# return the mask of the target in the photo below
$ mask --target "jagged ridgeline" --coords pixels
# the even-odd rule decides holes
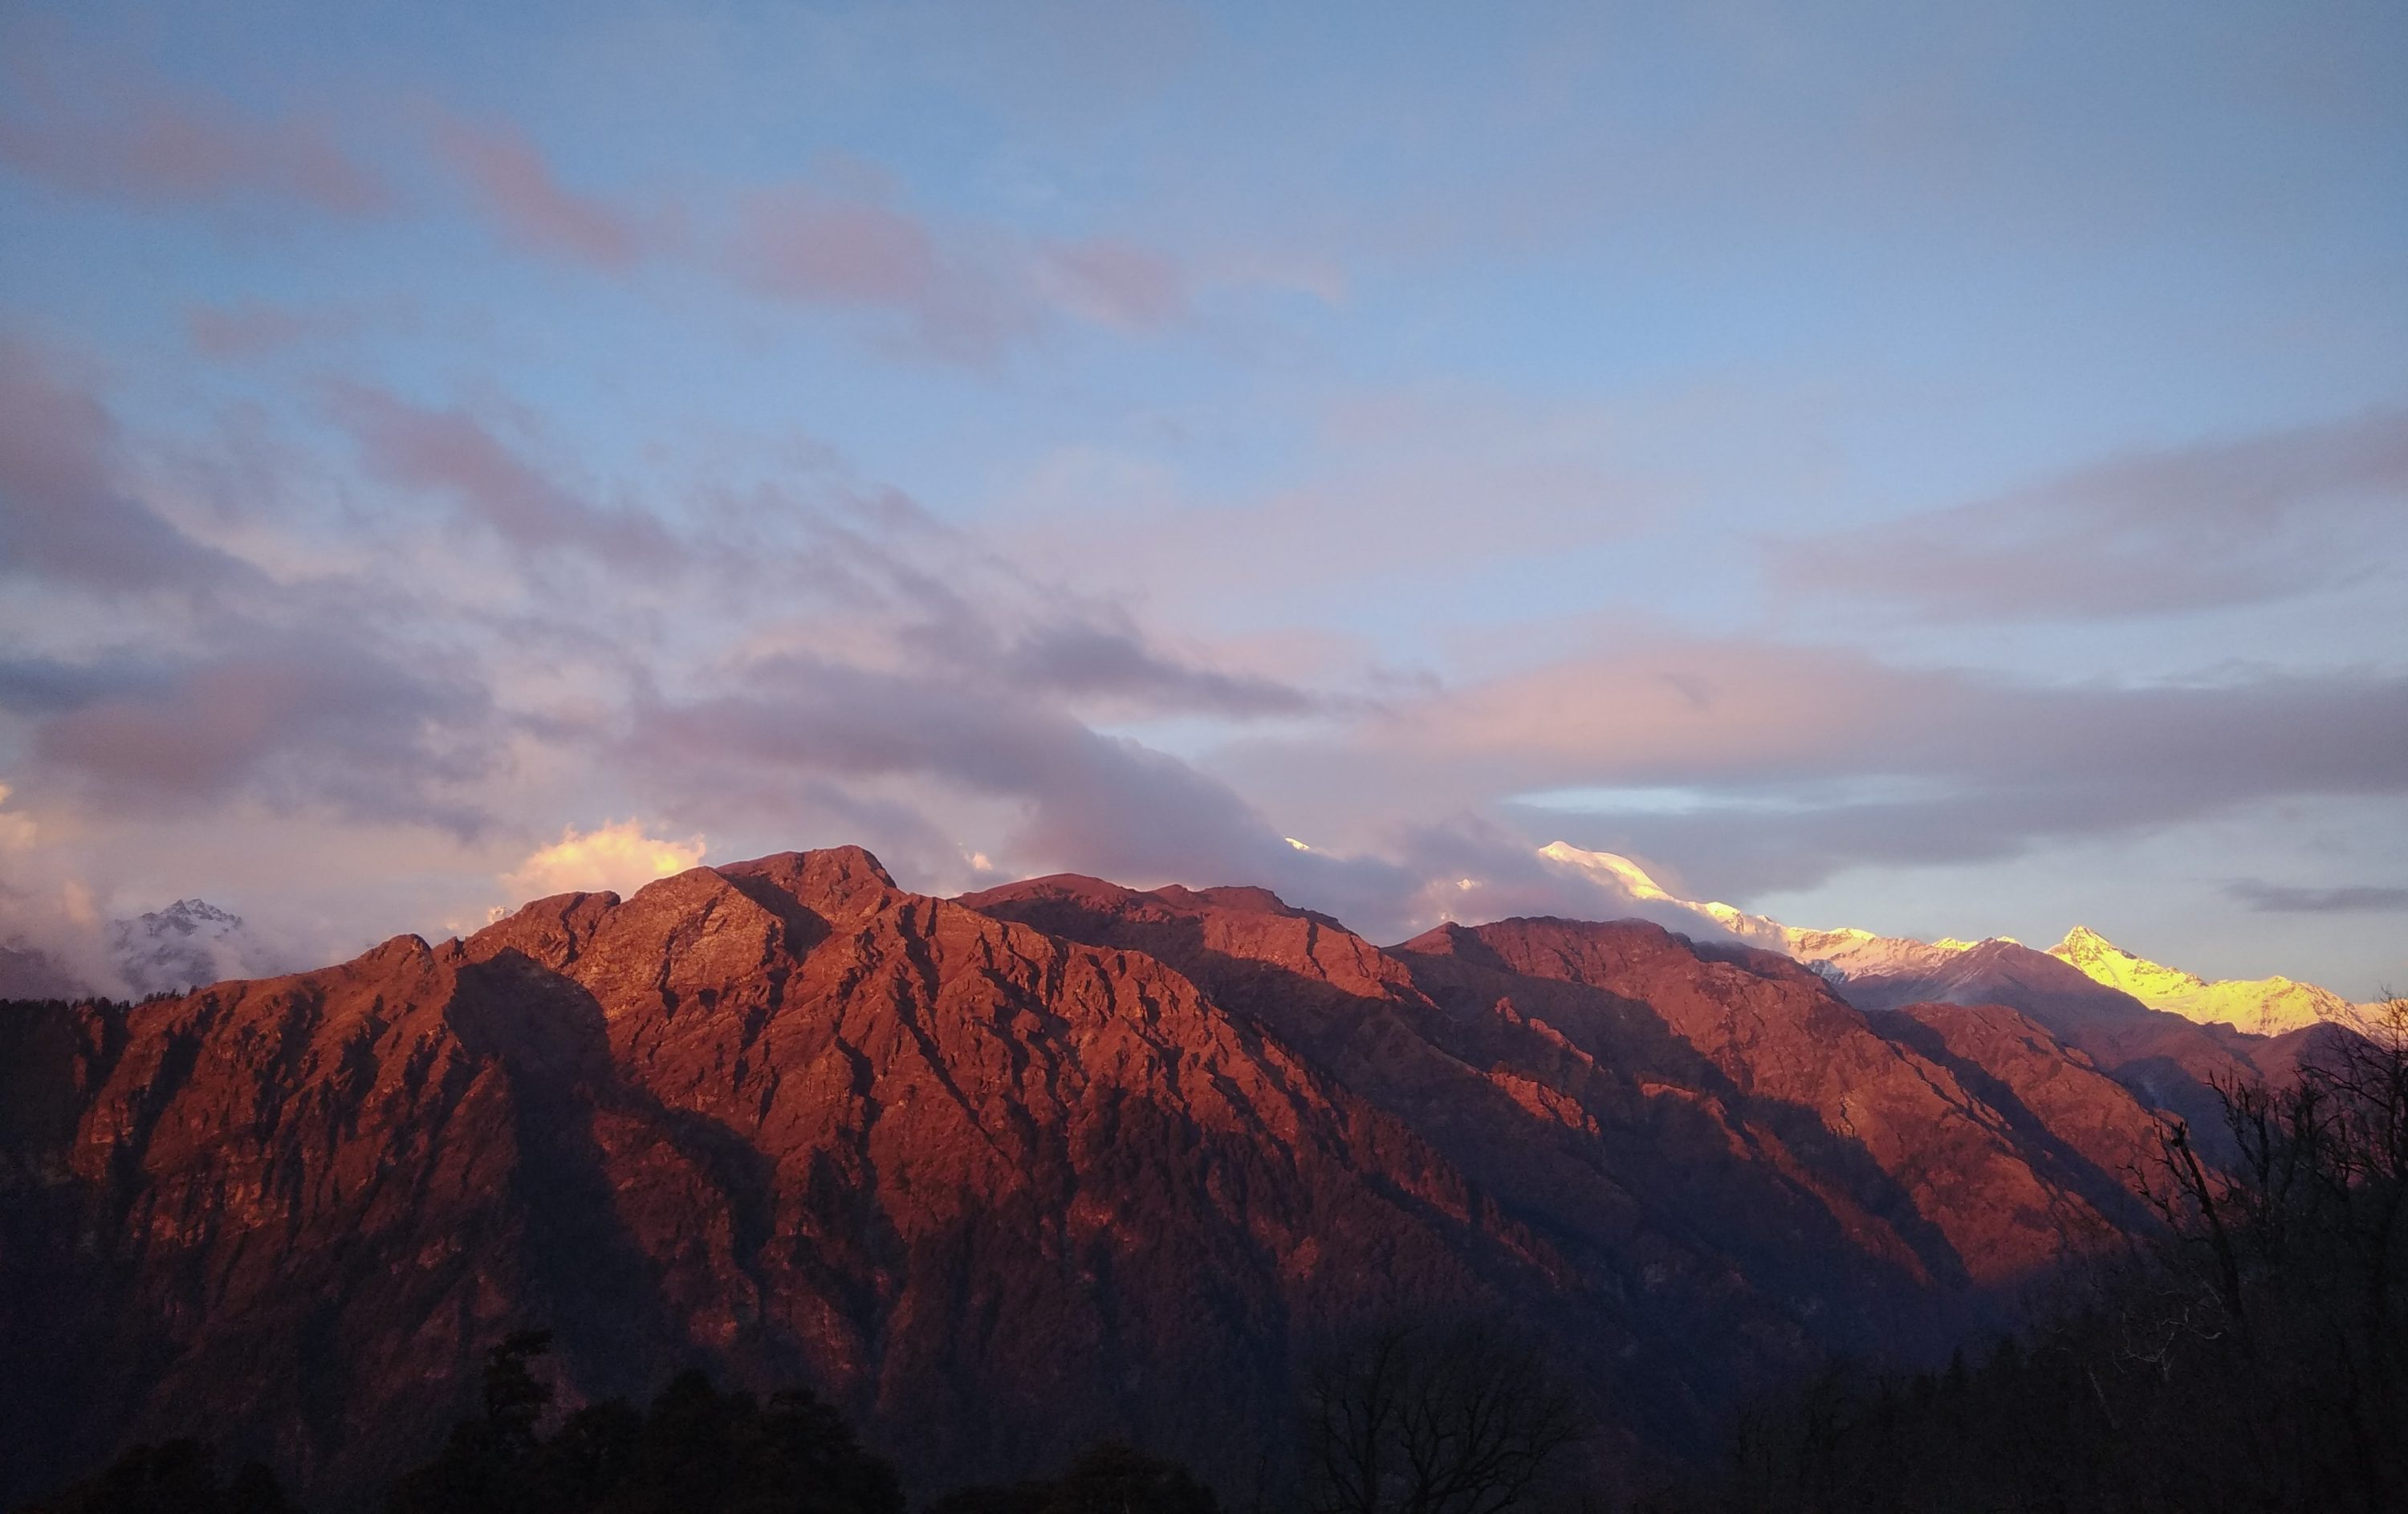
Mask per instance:
[[[366,1496],[433,1452],[475,1400],[488,1350],[520,1328],[547,1329],[560,1406],[645,1398],[690,1365],[733,1391],[808,1387],[858,1427],[915,1493],[1047,1473],[1108,1437],[1182,1463],[1226,1492],[1292,1479],[1299,1399],[1316,1368],[1403,1322],[1539,1341],[1589,1422],[1584,1474],[1606,1488],[1704,1451],[1729,1408],[1842,1351],[1932,1361],[2060,1262],[2149,1226],[2141,1176],[2157,1148],[2154,1109],[2204,1089],[2175,1058],[2087,1054],[2078,1005],[1846,1001],[1806,966],[1742,945],[1701,946],[1653,925],[1539,919],[1441,930],[1385,950],[1256,888],[1128,890],[1083,877],[1048,878],[949,901],[901,891],[868,854],[848,847],[685,872],[639,891],[543,899],[464,942],[397,938],[341,965],[138,1004],[12,1004],[0,1020],[0,1492],[22,1498],[89,1472],[126,1444],[195,1435],[329,1507]]]

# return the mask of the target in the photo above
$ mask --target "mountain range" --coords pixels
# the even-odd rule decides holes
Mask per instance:
[[[1548,863],[1616,891],[1679,930],[1692,917],[1696,928],[1782,953],[1814,968],[1840,983],[1854,977],[1943,973],[1951,959],[1993,942],[2021,946],[2010,937],[1975,943],[1948,937],[1928,942],[1852,929],[1811,930],[1797,928],[1722,903],[1687,901],[1664,890],[1636,861],[1614,854],[1588,851],[1557,841],[1539,852]],[[2125,951],[2078,923],[2047,954],[2071,966],[2087,977],[2146,1006],[2206,1024],[2221,1024],[2270,1037],[2328,1022],[2360,1027],[2367,1008],[2325,988],[2283,977],[2210,982]]]
[[[838,848],[690,870],[638,890],[540,899],[464,941],[396,937],[341,965],[144,1002],[16,1004],[0,1011],[0,1494],[19,1496],[84,1469],[127,1440],[193,1433],[272,1464],[318,1501],[353,1500],[434,1444],[473,1400],[481,1353],[514,1327],[552,1329],[565,1403],[644,1391],[693,1362],[754,1388],[807,1381],[852,1415],[922,1490],[1032,1472],[1108,1434],[1184,1459],[1236,1497],[1279,1484],[1296,1380],[1316,1357],[1397,1320],[1485,1319],[1550,1340],[1606,1429],[1589,1448],[1600,1487],[1703,1450],[1732,1406],[1842,1352],[1930,1361],[2066,1260],[2146,1229],[2161,1113],[2210,1117],[2213,1076],[2281,1073],[2331,1027],[2261,1038],[2150,1009],[2051,956],[1997,941],[1831,977],[1780,953],[1632,921],[1527,918],[1440,929],[1386,948],[1257,887],[1150,890],[1061,875],[944,901],[901,890],[866,851]]]

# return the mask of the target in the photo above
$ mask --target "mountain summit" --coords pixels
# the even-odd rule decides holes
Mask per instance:
[[[2174,1013],[2201,1023],[2228,1024],[2255,1034],[2272,1035],[2328,1022],[2356,1025],[2360,1021],[2358,1007],[2329,990],[2277,975],[2262,979],[2206,981],[2192,973],[2154,962],[2120,948],[2086,926],[2076,925],[2049,953],[2099,983],[2119,990],[2151,1007]]]
[[[241,972],[244,923],[241,917],[199,899],[182,899],[164,909],[110,923],[106,937],[109,961],[134,993],[182,992]]]

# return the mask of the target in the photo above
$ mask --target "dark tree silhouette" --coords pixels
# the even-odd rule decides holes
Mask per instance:
[[[1576,1400],[1535,1347],[1501,1330],[1458,1327],[1382,1329],[1315,1367],[1307,1384],[1304,1437],[1309,1496],[1315,1514],[1501,1514],[1532,1499],[1556,1455],[1584,1437],[1589,1428]]]
[[[24,1506],[20,1514],[295,1514],[269,1470],[256,1462],[244,1464],[224,1485],[218,1482],[211,1450],[192,1439],[177,1439],[158,1445],[140,1445],[124,1451],[102,1473],[49,1499]]]
[[[929,1505],[928,1514],[1218,1514],[1217,1497],[1182,1464],[1142,1453],[1123,1442],[1105,1441],[1086,1450],[1057,1478],[1000,1486],[982,1485],[957,1490]]]
[[[764,1405],[750,1392],[723,1393],[698,1370],[680,1375],[642,1414],[618,1399],[592,1405],[569,1414],[548,1438],[539,1431],[553,1394],[528,1364],[549,1346],[541,1333],[521,1333],[494,1349],[485,1374],[484,1415],[456,1426],[441,1455],[399,1478],[386,1507],[391,1514],[904,1514],[900,1485],[891,1465],[864,1450],[840,1415],[805,1390],[778,1392]]]

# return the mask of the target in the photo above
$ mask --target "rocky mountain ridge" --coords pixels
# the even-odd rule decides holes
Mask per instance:
[[[89,1465],[125,1439],[193,1433],[271,1463],[318,1498],[345,1498],[428,1448],[471,1395],[481,1350],[523,1323],[553,1329],[566,1401],[641,1391],[695,1361],[741,1384],[811,1383],[856,1419],[924,1490],[1038,1468],[1108,1433],[1182,1457],[1230,1490],[1275,1478],[1295,1377],[1321,1350],[1393,1319],[1493,1319],[1553,1340],[1608,1429],[1593,1447],[1601,1478],[1699,1449],[1722,1412],[1840,1350],[1928,1359],[2057,1262],[2147,1222],[2135,1189],[2156,1129],[2148,1103],[2054,1027],[2003,1007],[1855,1004],[1788,958],[1627,922],[1519,920],[1443,929],[1387,949],[1256,888],[1127,890],[1092,878],[1047,878],[949,901],[901,891],[865,851],[842,848],[687,871],[638,891],[541,899],[463,942],[397,937],[343,965],[135,1004],[9,1005],[0,1015],[0,1355],[24,1367],[0,1387],[0,1454],[16,1496]]]

